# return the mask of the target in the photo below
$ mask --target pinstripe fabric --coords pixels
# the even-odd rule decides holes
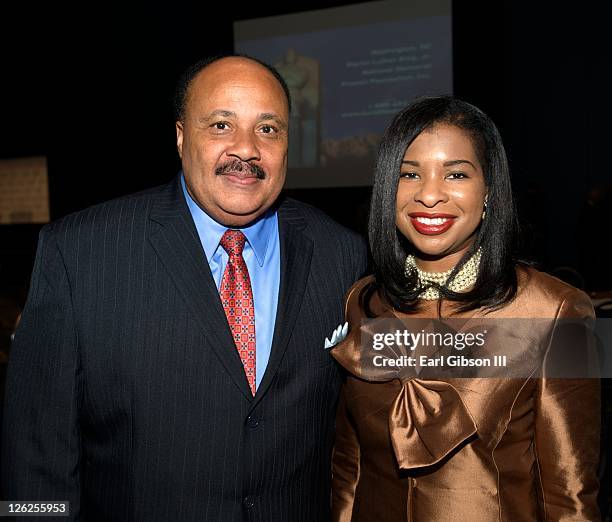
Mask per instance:
[[[340,380],[338,369],[321,342],[342,320],[343,295],[365,269],[365,242],[311,207],[287,199],[280,205],[281,283],[275,332],[268,369],[254,398],[251,394],[213,281],[177,179],[168,185],[92,207],[46,226],[41,233],[30,293],[9,361],[2,449],[3,498],[15,500],[71,500],[72,520],[139,521],[326,521],[329,516],[330,455],[333,436],[333,421]]]

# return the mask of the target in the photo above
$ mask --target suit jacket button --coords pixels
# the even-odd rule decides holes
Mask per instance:
[[[254,429],[258,427],[259,425],[259,421],[257,418],[250,416],[247,419],[247,424],[249,428]]]
[[[247,509],[252,509],[255,505],[255,498],[252,496],[248,496],[243,499],[243,506]]]

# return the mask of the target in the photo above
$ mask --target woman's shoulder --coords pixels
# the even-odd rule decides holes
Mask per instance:
[[[558,315],[566,315],[591,316],[593,312],[592,302],[586,293],[554,276],[527,265],[518,265],[517,270],[517,276],[518,288],[516,296],[509,305],[510,308],[519,311],[521,315],[548,317],[554,317]]]
[[[587,294],[581,290],[554,276],[528,265],[518,265],[516,271],[517,271],[518,291],[523,292],[527,291],[532,294],[540,294],[540,296],[551,298],[556,301],[565,299],[571,297],[588,298]]]
[[[370,275],[358,280],[352,285],[346,294],[345,303],[345,316],[350,323],[352,320],[359,319],[366,315],[372,317],[384,313],[388,307],[384,305],[384,301],[381,297],[374,275]]]
[[[374,287],[376,280],[374,275],[369,275],[362,278],[355,282],[349,289],[346,295],[346,301],[354,300],[356,298],[367,288]]]
[[[556,277],[528,265],[518,265],[516,269],[517,273],[517,292],[514,298],[491,315],[519,318],[524,317],[533,317],[552,318],[560,316],[577,317],[594,317],[592,302],[586,293]],[[345,316],[348,322],[357,321],[365,316],[370,317],[393,316],[392,308],[381,293],[374,276],[370,275],[361,279],[354,283],[347,293],[345,303]]]

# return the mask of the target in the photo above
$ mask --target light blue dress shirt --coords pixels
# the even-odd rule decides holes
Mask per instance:
[[[277,213],[268,211],[253,224],[240,229],[247,238],[243,252],[243,256],[249,272],[253,293],[255,317],[256,349],[256,388],[259,387],[269,360],[274,330],[278,301],[280,278],[280,248]],[[183,175],[180,176],[184,196],[192,216],[214,280],[218,290],[228,259],[228,254],[219,243],[227,228],[214,220],[198,206],[186,189]]]

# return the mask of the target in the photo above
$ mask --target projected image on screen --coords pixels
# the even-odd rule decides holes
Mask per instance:
[[[288,188],[358,186],[371,184],[375,153],[382,133],[394,114],[418,95],[452,93],[452,50],[450,0],[442,1],[401,2],[392,1],[372,2],[338,8],[235,22],[235,51],[254,56],[274,65],[285,79],[291,92],[293,107],[290,119]]]

